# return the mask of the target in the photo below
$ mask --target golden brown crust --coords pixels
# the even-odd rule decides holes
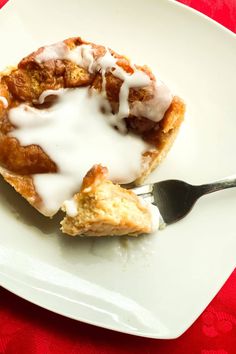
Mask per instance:
[[[14,173],[18,173],[22,175],[28,175],[40,173],[50,173],[57,172],[57,167],[55,163],[50,159],[38,145],[32,145],[25,147],[21,146],[19,142],[14,138],[7,136],[3,135],[0,136],[1,156],[1,165],[5,168]]]
[[[150,233],[152,224],[151,215],[147,207],[144,206],[134,192],[125,189],[115,184],[108,180],[108,169],[99,165],[95,165],[87,174],[84,179],[80,192],[74,196],[74,202],[77,208],[77,216],[71,216],[67,215],[61,223],[62,227],[61,230],[65,233],[72,236],[82,235],[87,236],[118,236],[127,235],[136,236],[139,234]]]
[[[183,122],[185,111],[185,104],[180,98],[175,96],[172,102],[163,119],[160,123],[160,127],[157,135],[155,131],[150,130],[144,137],[148,142],[152,143],[155,148],[143,154],[144,166],[145,166],[141,175],[135,182],[136,185],[141,185],[148,176],[163,160],[167,154],[171,147],[177,135],[182,122]]]
[[[90,191],[95,191],[97,185],[108,179],[108,170],[107,168],[100,165],[94,165],[87,173],[83,179],[82,185],[81,186],[80,193],[87,193],[87,189],[90,188]]]
[[[7,182],[19,193],[27,200],[30,204],[41,212],[42,202],[41,198],[39,196],[35,191],[35,190],[31,176],[23,175],[16,175],[12,173],[10,173],[6,170],[4,168],[0,167],[0,173]]]
[[[102,82],[100,73],[91,74],[86,70],[68,60],[49,60],[43,63],[38,63],[35,58],[43,49],[43,47],[21,60],[17,67],[12,69],[9,73],[0,75],[0,96],[5,97],[8,102],[8,108],[4,108],[3,104],[0,100],[0,165],[12,175],[10,182],[13,186],[18,185],[18,191],[28,200],[32,197],[27,198],[23,185],[21,193],[20,182],[25,178],[33,185],[31,175],[37,173],[57,172],[57,166],[43,150],[41,147],[35,145],[25,146],[20,146],[19,142],[14,138],[8,135],[10,131],[14,128],[9,121],[7,115],[8,109],[16,106],[23,102],[33,105],[43,91],[51,89],[55,89],[71,87],[90,86],[100,91]],[[173,102],[160,123],[154,122],[144,117],[138,118],[134,116],[127,117],[126,121],[128,129],[139,135],[154,146],[152,151],[146,152],[143,156],[144,168],[141,176],[135,181],[140,184],[150,172],[160,163],[170,147],[176,135],[183,118],[185,106],[182,100],[175,96]],[[106,90],[113,112],[118,112],[119,93],[122,81],[110,72],[106,74]],[[143,71],[150,77],[153,84],[146,88],[136,89],[130,89],[129,96],[129,102],[131,103],[137,100],[146,101],[152,99],[155,79],[149,68],[145,66],[141,67],[136,67]],[[83,41],[80,37],[76,37],[65,40],[64,43],[71,49],[82,44],[89,44],[95,49],[95,58],[104,55],[105,51],[105,47]],[[118,60],[117,64],[121,66],[125,71],[132,73],[133,70],[128,59],[112,51],[113,54]]]

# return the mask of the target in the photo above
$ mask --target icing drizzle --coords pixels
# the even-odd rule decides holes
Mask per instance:
[[[18,139],[22,146],[38,144],[58,166],[58,173],[37,174],[33,176],[34,186],[44,202],[46,214],[54,214],[60,207],[65,200],[69,199],[79,190],[83,178],[92,165],[100,163],[108,167],[112,181],[120,183],[128,183],[136,179],[141,174],[142,162],[141,156],[143,152],[150,149],[150,146],[137,136],[131,134],[123,135],[107,122],[114,117],[111,112],[104,114],[100,109],[105,99],[97,91],[91,93],[86,87],[80,88],[61,89],[53,92],[58,97],[49,109],[41,109],[24,104],[9,110],[9,119],[16,127],[10,134]],[[51,89],[40,96],[39,101],[43,103],[43,98],[52,94]]]
[[[2,102],[4,108],[7,109],[8,107],[8,101],[5,97],[1,96],[0,97],[0,102]]]
[[[114,57],[109,49],[105,49],[105,55],[96,57],[93,47],[87,43],[70,50],[63,41],[46,47],[34,59],[39,63],[54,59],[70,60],[91,73],[101,72],[102,78],[102,92],[87,87],[70,89],[48,90],[42,93],[37,101],[39,105],[43,104],[47,96],[52,95],[58,97],[51,107],[42,109],[30,106],[24,103],[15,108],[9,109],[9,118],[16,128],[10,134],[18,139],[23,146],[38,144],[58,166],[58,173],[38,174],[33,176],[34,185],[44,204],[43,212],[47,215],[54,215],[65,201],[69,199],[79,190],[83,177],[92,166],[99,163],[108,167],[112,181],[119,183],[128,183],[140,176],[142,169],[142,154],[152,148],[139,137],[130,134],[124,135],[126,131],[125,118],[132,114],[138,117],[145,117],[157,122],[162,119],[172,100],[172,94],[162,82],[154,83],[146,73],[132,66],[133,73],[128,73],[116,63],[118,59]],[[119,106],[117,114],[113,114],[106,96],[106,74],[110,70],[113,75],[122,80],[119,96]],[[134,102],[130,104],[128,99],[130,88],[140,88],[149,86],[153,88],[154,84],[154,94],[151,100],[144,102]],[[4,97],[0,97],[1,101],[6,104]],[[100,110],[105,107],[105,114]],[[113,126],[118,127],[119,131],[115,130]]]

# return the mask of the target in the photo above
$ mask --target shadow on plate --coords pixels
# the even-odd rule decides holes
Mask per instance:
[[[146,253],[147,249],[150,249],[150,242],[152,237],[149,235],[142,235],[138,237],[130,237],[126,236],[118,237],[75,237],[65,236],[60,230],[60,221],[63,219],[64,213],[60,211],[51,219],[44,216],[35,209],[23,198],[7,183],[1,178],[0,181],[1,208],[6,209],[15,218],[29,227],[33,227],[39,230],[41,235],[45,235],[55,237],[61,250],[61,255],[70,263],[77,263],[83,259],[86,255],[88,253],[92,254],[93,256],[109,260],[113,259],[117,257],[127,261],[130,257],[130,253]]]
[[[1,178],[0,181],[0,193],[1,207],[8,210],[16,219],[18,219],[25,224],[29,226],[33,226],[39,229],[42,233],[47,234],[51,234],[56,232],[59,228],[60,222],[63,217],[63,212],[58,213],[55,217],[51,219],[46,217],[41,214],[35,209],[23,198],[17,193],[15,191],[12,187]]]

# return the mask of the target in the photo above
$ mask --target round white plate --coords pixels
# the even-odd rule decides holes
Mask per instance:
[[[93,240],[64,237],[58,230],[60,217],[50,221],[38,214],[7,185],[1,179],[0,188],[1,201],[0,212],[0,281],[1,285],[29,301],[56,312],[78,320],[123,332],[154,338],[173,338],[182,334],[200,314],[218,291],[235,267],[236,261],[236,233],[235,228],[236,190],[229,190],[211,195],[199,201],[190,215],[182,221],[154,235],[130,239],[97,239]],[[1,53],[0,58],[0,67],[17,62],[20,58],[38,47],[67,37],[80,35],[87,40],[107,45],[119,52],[127,54],[137,63],[148,63],[187,103],[187,116],[174,147],[160,168],[152,175],[151,180],[178,178],[197,184],[213,180],[236,173],[236,85],[236,37],[229,31],[203,16],[175,2],[163,0],[135,0],[123,1],[101,0],[97,3],[85,0],[46,1],[18,0],[9,2],[0,12]]]

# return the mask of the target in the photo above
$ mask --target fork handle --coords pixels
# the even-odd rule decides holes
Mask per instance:
[[[227,177],[221,180],[216,181],[212,183],[206,184],[201,185],[197,186],[197,191],[199,195],[198,195],[199,197],[204,195],[207,194],[215,192],[221,190],[236,187],[236,175],[232,175],[234,176]]]

